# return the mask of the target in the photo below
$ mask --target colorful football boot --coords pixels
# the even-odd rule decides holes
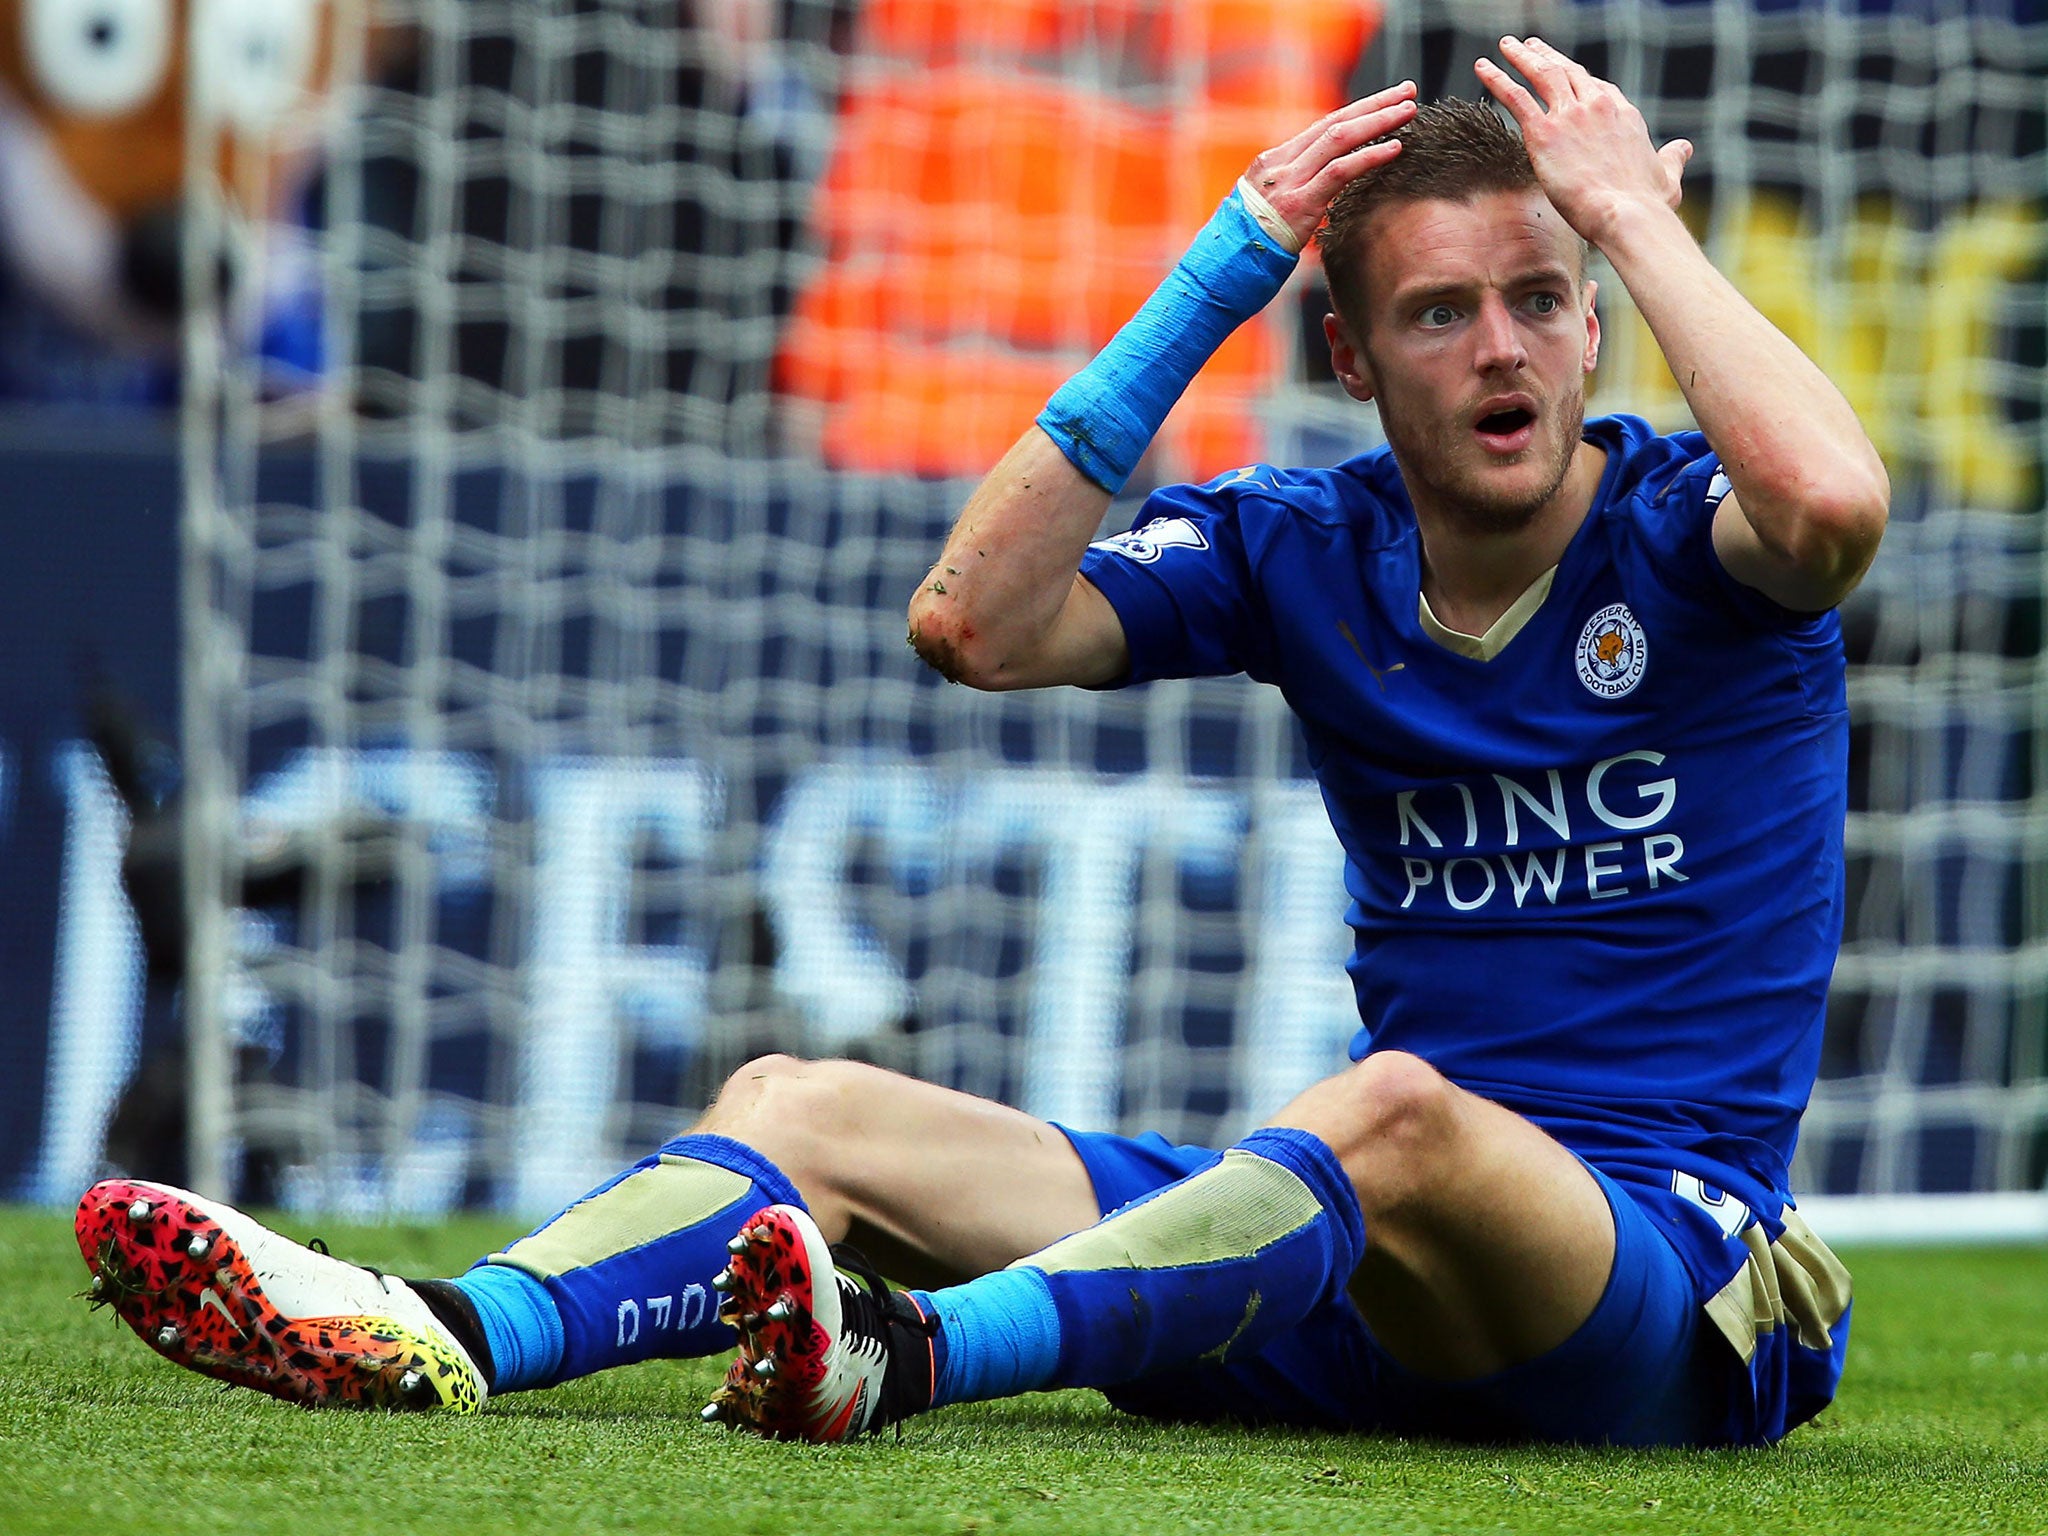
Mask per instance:
[[[907,1293],[891,1290],[868,1262],[847,1246],[831,1247],[804,1209],[774,1204],[751,1216],[728,1246],[733,1258],[712,1284],[725,1295],[720,1312],[742,1335],[738,1354],[720,1390],[702,1412],[704,1420],[746,1428],[771,1437],[831,1443],[878,1429],[930,1408],[936,1386],[933,1338],[938,1325]]]
[[[307,1406],[476,1412],[488,1393],[485,1374],[406,1281],[291,1241],[229,1206],[170,1186],[114,1178],[95,1185],[81,1200],[75,1220],[76,1237],[92,1277],[87,1295],[94,1306],[108,1306],[158,1354],[191,1370]]]

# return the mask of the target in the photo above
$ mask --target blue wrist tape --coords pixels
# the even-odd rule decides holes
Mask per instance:
[[[1054,394],[1036,422],[1084,475],[1113,494],[1121,490],[1173,405],[1224,339],[1277,295],[1299,258],[1281,247],[1249,211],[1239,190],[1233,188],[1165,281],[1095,359]]]

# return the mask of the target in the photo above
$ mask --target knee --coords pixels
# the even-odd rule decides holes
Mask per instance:
[[[806,1064],[800,1058],[780,1053],[772,1053],[749,1060],[732,1072],[721,1086],[713,1102],[713,1111],[729,1114],[749,1112],[771,1093],[780,1093],[784,1085],[797,1076]]]
[[[784,1054],[770,1054],[749,1061],[730,1074],[701,1128],[748,1142],[763,1151],[780,1150],[786,1156],[807,1145],[858,1135],[862,1104],[870,1096],[862,1093],[859,1079],[880,1069],[846,1061],[804,1059]]]
[[[1426,1061],[1405,1052],[1377,1052],[1331,1082],[1331,1143],[1354,1182],[1369,1219],[1415,1202],[1456,1166],[1461,1092]]]
[[[722,1085],[714,1104],[712,1117],[723,1122],[783,1117],[799,1111],[805,1101],[818,1098],[818,1078],[833,1063],[809,1061],[789,1054],[773,1053],[752,1059],[735,1070]]]
[[[1448,1126],[1457,1090],[1442,1074],[1420,1057],[1401,1051],[1379,1052],[1354,1065],[1347,1077],[1364,1117],[1380,1139],[1438,1141]]]

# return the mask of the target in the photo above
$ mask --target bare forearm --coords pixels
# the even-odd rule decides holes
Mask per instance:
[[[909,608],[909,642],[929,664],[953,680],[988,689],[1112,682],[1124,672],[1129,654],[1120,619],[1105,598],[1077,570],[1114,492],[1123,487],[1172,406],[1217,346],[1280,291],[1335,193],[1346,183],[1394,159],[1401,146],[1386,136],[1414,115],[1413,82],[1404,82],[1340,109],[1258,158],[1151,297],[1095,360],[1055,393],[1038,419],[976,490]]]
[[[1703,431],[1719,457],[1750,525],[1765,548],[1793,564],[1862,568],[1881,530],[1889,485],[1880,459],[1846,399],[1817,367],[1713,267],[1671,209],[1641,203],[1598,232],[1597,242],[1615,267],[1648,324]]]
[[[1082,475],[1042,430],[1033,425],[992,470],[967,502],[940,556],[915,595],[909,609],[909,642],[929,664],[951,679],[984,688],[1029,686],[1039,680],[1031,663],[1038,660],[1071,595],[1082,554],[1098,528],[1110,500],[1109,493]]]

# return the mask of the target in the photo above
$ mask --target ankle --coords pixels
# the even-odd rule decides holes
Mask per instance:
[[[492,1390],[502,1392],[551,1385],[562,1365],[566,1339],[561,1313],[547,1287],[525,1271],[509,1265],[484,1263],[446,1284],[461,1294],[474,1310],[496,1378]]]
[[[486,1331],[474,1302],[457,1284],[447,1279],[410,1279],[405,1281],[470,1358],[483,1376],[487,1393],[498,1391],[497,1375]]]

